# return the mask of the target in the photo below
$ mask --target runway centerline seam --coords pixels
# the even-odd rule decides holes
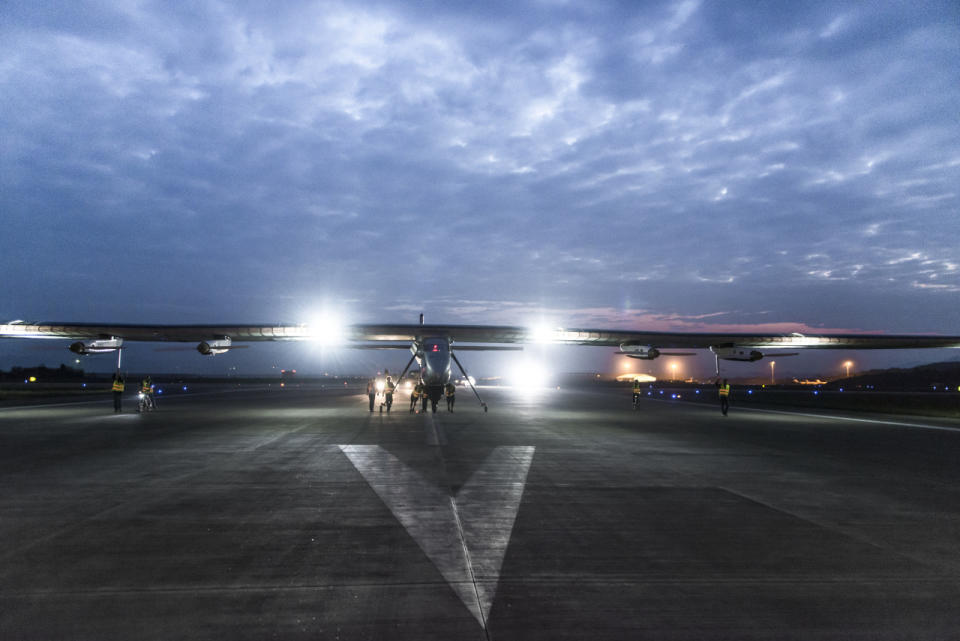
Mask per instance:
[[[444,482],[452,509],[459,539],[464,552],[468,575],[471,581],[481,619],[481,623],[487,640],[490,641],[490,637],[483,605],[477,582],[458,507],[449,478],[446,461],[443,455],[440,431],[432,414],[427,417],[437,437],[437,451],[441,464]]]

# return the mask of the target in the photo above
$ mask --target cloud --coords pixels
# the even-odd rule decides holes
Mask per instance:
[[[440,314],[500,323],[548,304],[560,316],[615,309],[627,300],[665,316],[632,318],[636,323],[707,314],[737,306],[745,323],[772,308],[775,322],[883,327],[857,318],[854,309],[883,310],[883,325],[954,332],[960,317],[947,299],[960,286],[957,218],[959,76],[950,61],[960,32],[951,4],[930,2],[908,11],[896,3],[876,3],[869,15],[825,5],[734,6],[714,3],[536,4],[361,3],[165,6],[150,3],[90,5],[86,11],[61,12],[15,1],[0,23],[0,138],[0,206],[4,212],[0,296],[13,316],[99,316],[97,304],[123,290],[126,301],[103,310],[127,318],[165,307],[173,323],[187,307],[201,320],[284,318],[298,297],[355,298],[370,316],[434,304]],[[142,272],[151,273],[152,287],[139,286]],[[516,301],[482,306],[460,301]]]

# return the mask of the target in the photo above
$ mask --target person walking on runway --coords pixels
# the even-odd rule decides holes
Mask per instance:
[[[723,383],[720,383],[718,378],[718,390],[720,401],[721,412],[725,416],[727,415],[729,407],[729,397],[731,389],[727,379],[723,379]]]
[[[112,390],[114,409],[114,413],[120,413],[122,410],[121,406],[122,402],[122,397],[125,387],[125,383],[122,374],[118,371],[113,375],[112,384]]]
[[[453,412],[454,410],[456,387],[454,383],[448,382],[445,386],[445,393],[447,405],[448,412]]]
[[[374,379],[368,379],[366,391],[369,401],[369,411],[372,412],[374,411],[375,400],[376,396],[376,387]]]

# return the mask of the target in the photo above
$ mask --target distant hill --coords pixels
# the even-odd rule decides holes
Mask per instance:
[[[79,379],[84,377],[84,370],[70,367],[62,363],[58,368],[49,368],[43,365],[32,367],[14,367],[8,372],[0,371],[0,382],[13,381],[22,381],[33,377],[39,380],[50,381],[70,380]]]
[[[824,386],[828,389],[872,389],[891,391],[942,391],[946,389],[956,392],[960,386],[960,361],[950,361],[921,365],[910,368],[897,368],[869,371],[847,378],[836,379]]]

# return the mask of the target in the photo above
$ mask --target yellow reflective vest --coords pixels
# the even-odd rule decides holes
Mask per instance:
[[[112,386],[112,391],[117,392],[123,392],[125,387],[124,383],[122,379],[114,379]]]
[[[445,393],[447,397],[454,397],[455,395],[456,390],[454,385],[452,384],[447,384],[446,386]]]
[[[719,394],[721,397],[725,397],[729,396],[730,392],[730,386],[731,385],[727,384],[725,385],[721,385],[719,388]]]

